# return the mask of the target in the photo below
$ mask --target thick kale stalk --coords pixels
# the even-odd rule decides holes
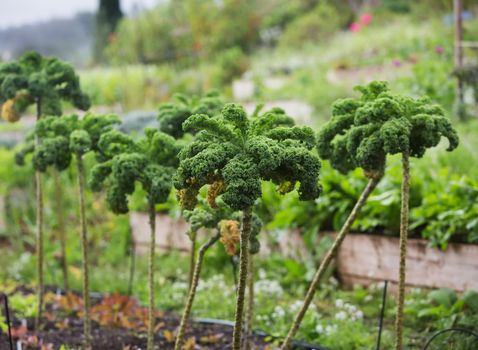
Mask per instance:
[[[67,101],[77,108],[84,110],[90,109],[90,101],[88,96],[81,91],[78,77],[72,66],[54,57],[44,57],[35,52],[27,52],[17,60],[0,64],[0,102],[3,117],[11,122],[17,121],[25,110],[31,105],[36,105],[37,111],[37,123],[44,115],[52,115],[59,116],[62,112],[62,101]],[[38,310],[35,321],[36,328],[40,328],[43,304],[43,267],[44,263],[43,248],[43,224],[44,218],[42,178],[41,172],[45,172],[34,165],[36,172],[35,178],[36,183],[37,225],[36,239],[37,259],[37,268]],[[34,144],[30,151],[42,146],[42,138],[36,134]]]
[[[155,303],[154,282],[155,260],[156,234],[155,235],[156,227],[156,215],[155,204],[151,201],[149,201],[149,214],[150,236],[149,252],[148,267],[148,291],[149,295],[148,312],[148,332],[147,349],[154,349],[154,331],[156,323],[155,320],[155,311],[154,307]]]
[[[37,169],[35,172],[36,190],[36,221],[37,219],[36,232],[37,278],[37,300],[38,306],[35,322],[35,328],[39,330],[41,323],[41,319],[43,310],[44,288],[44,241],[43,237],[44,235],[43,231],[44,227],[44,211],[43,188],[43,180],[41,171]],[[37,123],[41,117],[41,101],[37,100]],[[35,147],[37,148],[41,145],[41,140],[39,136],[35,134]]]
[[[248,274],[249,246],[249,242],[252,226],[252,208],[249,207],[243,210],[242,226],[241,230],[240,243],[239,277],[237,293],[235,318],[233,336],[233,350],[241,350],[241,344],[245,296]]]
[[[191,245],[190,250],[189,264],[188,283],[188,291],[190,291],[193,283],[193,279],[194,275],[196,260],[196,252],[197,236],[197,232],[192,232],[190,236]]]
[[[245,349],[250,350],[252,347],[252,339],[254,315],[255,304],[254,293],[254,255],[250,253],[249,255],[248,266],[247,297],[247,308],[245,328]]]
[[[220,233],[218,232],[213,236],[208,239],[208,241],[201,246],[198,252],[197,260],[196,260],[191,283],[189,290],[187,301],[183,312],[175,344],[175,350],[180,350],[184,340],[185,329],[191,312],[192,307],[195,297],[201,271],[205,254],[209,248],[215,244],[220,238]]]
[[[87,230],[84,195],[85,191],[84,170],[82,154],[78,154],[76,158],[77,168],[77,177],[79,193],[80,230],[81,237],[82,257],[82,279],[83,301],[83,309],[84,315],[83,319],[84,333],[84,350],[91,350],[91,332],[90,309],[89,280],[88,255],[88,243]]]
[[[232,210],[243,212],[242,231],[240,235],[240,267],[236,309],[236,318],[233,336],[233,350],[239,350],[241,345],[244,305],[248,271],[249,242],[255,251],[259,249],[259,243],[256,236],[251,234],[252,209],[256,200],[261,197],[261,181],[271,181],[278,185],[278,191],[283,194],[297,189],[300,200],[311,200],[317,198],[321,192],[318,177],[320,166],[320,160],[311,150],[316,142],[313,131],[307,127],[297,127],[293,125],[293,120],[278,108],[260,115],[258,109],[252,117],[248,118],[243,108],[233,103],[224,106],[220,115],[211,116],[203,114],[192,115],[183,124],[184,131],[196,132],[194,141],[179,153],[180,163],[175,178],[175,182],[181,206],[189,210],[196,206],[198,193],[203,186],[210,185]]]
[[[302,305],[295,317],[292,325],[288,333],[281,346],[283,350],[288,349],[294,337],[297,332],[304,317],[309,307],[313,300],[316,291],[319,285],[321,280],[332,261],[337,255],[339,249],[349,231],[369,196],[375,188],[380,180],[380,178],[371,178],[354,207],[330,248],[321,262],[308,289]]]
[[[63,200],[63,190],[59,170],[53,167],[53,173],[55,188],[55,208],[57,219],[57,224],[58,232],[60,240],[60,247],[61,251],[60,262],[61,267],[63,276],[63,288],[65,292],[69,292],[68,264],[67,266],[66,240],[65,223],[64,207]]]
[[[140,184],[147,196],[150,224],[150,240],[148,282],[149,297],[148,314],[148,350],[152,350],[154,346],[155,312],[154,302],[155,220],[155,205],[166,202],[170,193],[172,185],[171,179],[177,164],[177,155],[179,151],[179,147],[174,139],[170,136],[153,129],[145,129],[145,137],[137,141],[127,135],[115,130],[100,135],[98,145],[98,150],[104,162],[96,165],[91,171],[90,185],[94,191],[100,191],[104,185],[107,189],[107,202],[110,209],[117,214],[123,214],[129,212],[128,203],[129,198],[136,190],[136,184]]]
[[[403,173],[402,177],[401,196],[400,230],[400,242],[399,246],[400,254],[398,291],[399,293],[397,303],[397,312],[395,325],[396,339],[396,343],[395,350],[402,350],[403,336],[403,315],[405,292],[406,265],[407,245],[409,218],[409,202],[410,180],[410,164],[408,152],[402,152],[402,169]]]
[[[39,330],[41,323],[41,319],[43,310],[44,282],[44,241],[43,237],[44,235],[43,231],[44,225],[44,213],[43,190],[43,181],[41,172],[37,171],[35,172],[36,188],[36,216],[37,220],[36,237],[37,271],[37,312],[35,322],[35,328]]]

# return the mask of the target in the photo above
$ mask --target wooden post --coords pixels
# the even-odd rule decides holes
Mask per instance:
[[[454,49],[454,61],[455,69],[460,69],[463,65],[462,37],[462,10],[463,12],[462,4],[462,0],[454,0],[454,24],[455,28]],[[462,106],[464,102],[463,83],[459,74],[457,79],[456,100],[460,111],[462,110]],[[463,113],[460,113],[460,118],[465,117],[461,115]]]

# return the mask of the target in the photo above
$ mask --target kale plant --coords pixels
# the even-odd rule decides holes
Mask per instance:
[[[33,163],[36,170],[44,172],[50,165],[62,169],[69,167],[73,155],[75,157],[77,169],[77,176],[79,192],[79,211],[81,232],[82,260],[82,274],[84,309],[84,349],[91,349],[90,303],[89,290],[88,245],[84,194],[85,190],[83,157],[88,152],[98,150],[99,135],[111,130],[112,126],[119,123],[119,119],[112,115],[104,116],[88,113],[80,120],[76,115],[56,117],[52,116],[41,118],[37,123],[35,129],[36,137],[41,138],[42,143],[35,147],[33,155]]]
[[[208,198],[208,204],[204,203],[193,210],[186,210],[184,216],[189,221],[191,226],[190,233],[195,235],[199,229],[204,228],[215,230],[215,234],[206,241],[199,249],[194,267],[187,300],[183,313],[177,335],[175,346],[175,350],[180,350],[183,344],[185,330],[189,318],[196,293],[204,257],[207,250],[219,240],[224,246],[228,255],[232,255],[236,254],[236,247],[239,242],[240,236],[240,232],[239,228],[241,217],[240,213],[233,211],[221,201],[216,202],[216,198]],[[259,249],[259,244],[257,240],[257,236],[261,228],[261,224],[258,218],[254,214],[253,221],[253,229],[250,238],[250,253],[257,253]],[[213,201],[214,205],[210,206]]]
[[[96,165],[91,171],[90,185],[94,191],[99,191],[104,185],[107,189],[107,202],[110,209],[117,214],[123,214],[128,212],[128,198],[136,191],[138,183],[147,194],[150,230],[149,268],[148,277],[149,300],[148,333],[147,349],[152,350],[154,346],[155,313],[154,306],[154,272],[155,250],[156,204],[165,203],[171,191],[173,175],[178,162],[177,157],[179,150],[178,144],[171,136],[154,129],[145,129],[145,136],[137,142],[127,135],[115,130],[102,135],[99,141],[99,149],[105,161]]]
[[[317,135],[317,149],[320,157],[329,161],[332,167],[345,174],[363,165],[364,174],[369,181],[340,230],[330,249],[322,260],[307,291],[303,304],[295,317],[287,336],[282,343],[281,349],[287,349],[298,330],[303,319],[312,301],[321,279],[332,261],[336,256],[341,245],[369,196],[375,188],[383,176],[386,163],[385,155],[374,158],[370,156],[365,165],[355,150],[351,149],[349,145],[354,140],[355,130],[358,126],[353,124],[358,110],[375,99],[374,90],[378,88],[375,83],[358,88],[361,92],[360,98],[347,98],[336,101],[332,107],[332,117],[320,130]],[[362,144],[373,143],[372,139],[368,140],[364,138],[361,140]]]
[[[174,94],[172,102],[162,104],[158,110],[158,120],[160,124],[159,130],[176,138],[184,137],[185,132],[182,127],[184,121],[192,115],[197,114],[205,114],[211,116],[219,114],[224,104],[217,91],[211,91],[203,97],[195,97],[189,98],[182,94]]]
[[[458,146],[458,137],[449,120],[440,106],[432,104],[428,98],[413,98],[391,93],[386,82],[376,81],[365,86],[361,86],[356,89],[362,94],[361,100],[350,100],[338,104],[350,113],[342,118],[334,118],[331,122],[334,126],[330,128],[326,127],[319,138],[318,149],[323,156],[328,156],[332,164],[342,171],[346,171],[356,166],[363,168],[365,173],[373,180],[375,176],[383,171],[387,155],[402,154],[402,177],[400,227],[399,294],[398,299],[396,322],[396,350],[402,350],[403,307],[404,303],[407,240],[409,216],[408,204],[409,200],[410,172],[409,157],[422,158],[427,149],[438,145],[442,137],[447,138],[449,143],[447,150],[451,151]],[[339,133],[339,138],[331,137],[338,130],[345,130]],[[294,325],[290,332],[295,334]],[[330,149],[326,146],[331,143]]]
[[[36,106],[36,114],[37,122],[43,115],[62,115],[62,101],[71,103],[75,107],[82,110],[87,110],[90,106],[90,101],[88,97],[80,88],[79,79],[72,66],[54,57],[44,57],[35,52],[27,52],[18,59],[0,64],[0,104],[2,108],[2,115],[7,121],[17,121],[30,104]],[[35,177],[36,187],[36,209],[37,231],[36,236],[37,244],[38,311],[35,322],[37,329],[40,325],[43,306],[44,281],[43,232],[44,213],[42,176],[40,171],[36,171]],[[40,145],[41,139],[35,136],[34,147]]]
[[[180,163],[175,178],[175,186],[178,190],[179,199],[183,208],[192,209],[196,206],[198,192],[205,185],[210,185],[218,195],[222,195],[222,200],[234,211],[242,211],[242,223],[240,239],[240,267],[236,309],[235,324],[233,335],[233,350],[239,350],[241,346],[242,327],[245,292],[248,269],[249,242],[252,226],[252,206],[261,196],[261,181],[271,181],[277,184],[279,193],[286,193],[297,189],[301,200],[311,200],[317,198],[320,193],[318,178],[320,167],[320,160],[312,151],[315,144],[315,136],[311,128],[293,126],[293,121],[282,110],[276,109],[262,114],[256,113],[249,119],[241,105],[227,104],[220,115],[210,116],[202,114],[193,115],[182,124],[185,132],[197,132],[193,142],[182,150],[179,155]]]

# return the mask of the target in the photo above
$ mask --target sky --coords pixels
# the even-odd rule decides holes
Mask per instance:
[[[43,21],[53,18],[59,18],[72,17],[77,13],[87,11],[92,12],[96,10],[100,0],[0,0],[0,29],[4,28]],[[143,8],[153,7],[160,0],[121,0],[122,11],[129,14],[136,4]]]

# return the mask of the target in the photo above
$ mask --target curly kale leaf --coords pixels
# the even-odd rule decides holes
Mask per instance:
[[[0,105],[8,100],[15,99],[18,94],[23,94],[23,99],[19,106],[19,110],[24,111],[29,104],[40,102],[42,115],[62,115],[62,101],[69,102],[78,109],[85,110],[89,109],[90,105],[90,99],[81,89],[78,76],[75,72],[72,66],[54,57],[45,57],[35,52],[27,52],[17,60],[0,64]]]
[[[224,202],[234,210],[242,210],[253,205],[257,199],[261,197],[261,181],[272,181],[284,188],[283,183],[289,183],[288,190],[293,190],[297,184],[301,200],[315,199],[320,193],[318,178],[320,167],[320,160],[311,150],[315,142],[315,136],[311,128],[293,126],[292,119],[286,116],[282,110],[278,109],[263,113],[257,112],[249,118],[242,107],[234,104],[228,104],[223,109],[221,115],[212,116],[204,115],[193,115],[184,122],[184,129],[199,131],[195,136],[195,140],[179,154],[180,163],[175,178],[175,186],[179,191],[182,205],[186,205],[190,208],[197,204],[195,197],[201,187],[208,184],[221,183],[220,193]]]
[[[401,95],[392,94],[388,88],[387,83],[378,81],[356,88],[362,95],[356,99],[345,99],[335,102],[332,109],[332,118],[319,132],[317,138],[317,147],[320,157],[328,159],[333,167],[344,173],[361,166],[370,175],[383,173],[385,166],[387,154],[408,153],[414,157],[422,157],[428,148],[436,146],[444,136],[449,142],[448,152],[452,150],[458,146],[458,137],[450,122],[445,116],[442,108],[431,103],[428,98],[420,98],[416,99]]]
[[[111,130],[103,134],[100,138],[98,144],[99,150],[108,160],[93,167],[89,181],[90,185],[94,191],[99,191],[103,188],[107,188],[107,202],[110,209],[115,213],[119,214],[128,212],[128,200],[136,189],[138,184],[146,191],[149,203],[153,205],[166,202],[172,187],[172,182],[175,166],[178,162],[177,155],[179,147],[175,139],[157,130],[147,129],[142,139],[136,141],[127,135],[115,130]]]
[[[189,98],[182,94],[177,94],[173,96],[172,102],[161,105],[158,111],[158,118],[160,125],[159,130],[175,138],[179,138],[183,136],[185,132],[182,126],[185,120],[194,114],[205,114],[211,116],[213,116],[219,113],[224,104],[220,96],[215,92],[210,92],[201,98],[195,97]]]

